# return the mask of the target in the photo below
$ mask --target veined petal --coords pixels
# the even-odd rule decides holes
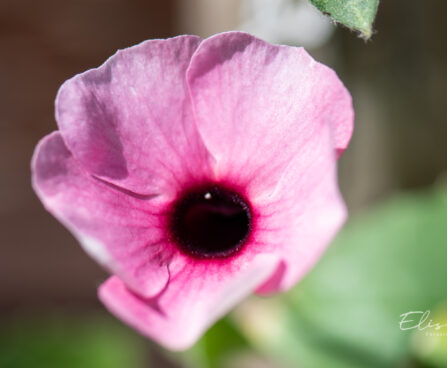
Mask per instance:
[[[209,157],[200,140],[192,116],[189,98],[186,92],[185,73],[191,57],[201,40],[195,36],[182,36],[165,40],[150,40],[133,47],[119,51],[101,66],[78,75],[67,81],[61,86],[56,99],[56,119],[67,147],[86,170],[108,182],[139,194],[167,194],[176,192],[186,180],[198,180],[209,175]]]
[[[329,125],[322,125],[315,133],[313,138],[289,164],[279,181],[274,192],[267,196],[259,197],[256,202],[260,212],[259,229],[257,236],[260,243],[270,244],[282,261],[281,265],[268,281],[256,291],[261,294],[265,294],[286,290],[292,287],[317,261],[332,239],[343,224],[347,216],[346,207],[338,189],[336,167],[336,154],[333,150],[332,136]]]
[[[66,146],[59,132],[55,132],[42,139],[36,149],[32,162],[33,174],[33,187],[48,211],[61,221],[72,233],[90,255],[107,268],[121,277],[135,291],[145,296],[152,296],[160,292],[166,285],[169,280],[168,263],[173,251],[166,239],[166,234],[161,228],[165,204],[162,197],[140,197],[126,193],[119,189],[94,178],[80,166]]]
[[[251,196],[267,195],[275,189],[277,183],[290,163],[314,138],[321,125],[330,125],[333,149],[339,155],[346,148],[353,129],[353,113],[350,95],[332,70],[313,60],[303,48],[271,45],[248,34],[237,32],[227,32],[204,40],[193,55],[187,76],[198,129],[208,150],[215,159],[215,175],[247,186]]]

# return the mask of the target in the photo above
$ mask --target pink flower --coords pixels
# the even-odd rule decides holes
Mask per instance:
[[[313,266],[346,218],[346,209],[337,185],[336,161],[348,144],[353,129],[353,113],[350,95],[332,70],[316,62],[301,48],[270,45],[246,33],[228,32],[203,40],[194,36],[182,36],[166,40],[151,40],[118,52],[98,68],[77,75],[63,84],[56,99],[56,118],[59,130],[48,135],[37,145],[32,164],[34,188],[46,208],[71,231],[86,251],[113,274],[99,289],[99,297],[111,312],[143,334],[172,349],[183,349],[192,345],[208,327],[253,290],[265,294],[289,289]]]

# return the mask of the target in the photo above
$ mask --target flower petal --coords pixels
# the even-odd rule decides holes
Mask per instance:
[[[54,132],[42,139],[36,148],[32,163],[33,185],[36,192],[48,211],[61,221],[73,234],[89,254],[99,262],[118,275],[134,290],[146,296],[151,296],[160,292],[169,280],[169,272],[167,265],[171,250],[160,227],[164,205],[163,197],[148,198],[132,195],[93,177],[80,166],[66,146],[59,132]]]
[[[259,287],[257,291],[260,295],[290,289],[314,265],[344,222],[347,216],[345,204],[338,190],[336,167],[336,157],[333,149],[332,136],[329,125],[321,125],[313,138],[288,165],[275,190],[270,196],[259,197],[255,203],[262,215],[259,220],[258,242],[272,244],[278,256],[283,261],[276,271],[265,284]]]
[[[272,273],[278,262],[274,257],[262,255],[257,257],[236,270],[231,270],[231,278],[225,277],[227,270],[207,264],[197,265],[186,272],[179,273],[177,277],[172,279],[164,292],[156,298],[150,299],[144,299],[128,290],[123,282],[117,277],[111,277],[99,287],[99,297],[109,310],[129,325],[168,348],[174,350],[184,350],[193,345],[204,331],[250,293]]]
[[[289,289],[317,260],[346,217],[346,209],[338,190],[336,174],[336,160],[348,144],[353,128],[353,111],[350,95],[332,70],[316,62],[301,48],[270,45],[245,33],[230,32],[212,37],[202,42],[192,58],[187,74],[197,125],[205,145],[215,160],[215,175],[246,187],[250,200],[260,215],[257,227],[256,240],[259,245],[266,245],[283,260],[267,282],[258,289],[259,294]]]
[[[267,194],[275,189],[276,184],[291,161],[313,138],[320,125],[330,125],[334,149],[339,155],[347,147],[353,128],[353,113],[350,95],[332,70],[316,62],[301,48],[271,45],[248,34],[239,32],[229,32],[214,36],[202,42],[193,56],[187,74],[187,78],[195,113],[197,126],[206,147],[215,159],[215,176],[248,186],[251,196]]]
[[[191,57],[201,40],[195,36],[182,36],[165,40],[150,40],[133,47],[119,51],[100,67],[78,75],[64,83],[59,90],[56,100],[56,119],[67,147],[81,164],[92,174],[118,186],[140,194],[155,194],[176,191],[181,182],[198,179],[207,175],[209,170],[208,157],[199,137],[193,120],[190,105],[186,91],[185,72]]]

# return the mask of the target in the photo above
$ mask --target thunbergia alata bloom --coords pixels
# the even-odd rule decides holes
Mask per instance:
[[[314,60],[301,48],[271,45],[246,33],[228,32],[203,40],[195,36],[181,36],[165,40],[151,40],[118,52],[98,68],[80,74],[62,84],[56,99],[56,118],[59,130],[43,138],[36,148],[32,164],[34,189],[47,209],[69,229],[87,252],[114,274],[99,287],[99,297],[110,311],[143,334],[174,350],[185,349],[192,345],[208,327],[250,293],[268,294],[289,289],[312,267],[345,220],[346,210],[337,185],[336,162],[350,140],[353,127],[353,111],[350,95],[332,70]]]

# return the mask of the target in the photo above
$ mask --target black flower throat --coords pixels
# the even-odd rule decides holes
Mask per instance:
[[[227,258],[240,250],[247,240],[252,228],[252,212],[246,200],[237,193],[218,185],[209,185],[187,191],[174,203],[170,224],[170,231],[176,244],[186,253],[198,258]]]

